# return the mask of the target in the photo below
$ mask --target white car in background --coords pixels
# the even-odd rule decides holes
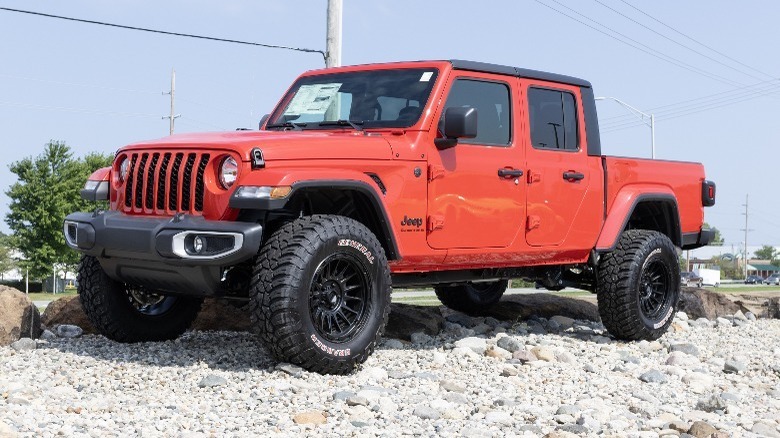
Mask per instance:
[[[780,274],[775,273],[768,277],[764,280],[765,284],[774,285],[780,285]]]

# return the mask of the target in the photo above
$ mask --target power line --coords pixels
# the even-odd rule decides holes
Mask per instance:
[[[755,79],[761,80],[764,79],[727,64],[706,54],[679,42],[674,39],[669,37],[630,17],[608,5],[599,0],[592,0],[594,1],[602,6],[640,26],[673,43],[721,65]]]
[[[625,0],[619,0],[623,3],[656,22],[678,34],[696,43],[705,48],[749,69],[762,74],[768,77],[776,77],[776,76],[762,71],[746,64],[697,40],[694,38],[680,31],[656,18]]]
[[[275,49],[279,49],[310,53],[320,53],[325,60],[326,55],[324,51],[314,49],[302,48],[281,45],[267,44],[207,36],[166,31],[104,22],[55,15],[31,11],[0,7],[0,10],[32,15],[78,22],[105,26],[167,35],[191,38],[214,41],[256,46]]]
[[[608,33],[564,12],[549,5],[541,0],[533,0],[536,2],[589,28],[631,47],[657,58],[692,72],[732,86],[736,84],[743,85],[724,77],[704,71],[684,62],[667,55],[621,33],[616,31],[605,25],[563,4],[556,0],[551,1],[598,25],[608,30],[613,33]],[[619,38],[614,35],[618,35],[624,39]]]

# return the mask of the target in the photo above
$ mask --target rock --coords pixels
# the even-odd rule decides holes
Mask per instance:
[[[446,321],[453,323],[458,324],[466,328],[470,328],[474,326],[473,319],[469,316],[459,312],[451,314],[446,317]]]
[[[303,374],[304,370],[300,367],[292,364],[286,363],[280,363],[275,367],[276,369],[294,377],[299,377]]]
[[[498,424],[508,426],[512,424],[513,420],[510,414],[506,412],[502,411],[490,411],[485,414],[485,422],[492,424]]]
[[[524,348],[523,344],[513,337],[509,336],[504,336],[497,341],[497,346],[502,348],[512,353],[520,350]]]
[[[0,437],[5,438],[13,438],[17,437],[17,435],[15,431],[8,425],[3,421],[0,421]],[[1,290],[0,293],[2,293]]]
[[[676,437],[680,436],[680,432],[676,430],[672,429],[663,429],[658,432],[658,436],[662,438],[665,437]]]
[[[422,332],[430,336],[434,336],[438,335],[444,325],[444,320],[438,307],[432,306],[419,306],[397,303],[391,303],[389,319],[385,331],[385,337],[394,338],[411,341],[411,334],[414,333]]]
[[[750,431],[760,436],[772,438],[780,438],[780,432],[778,432],[775,426],[762,422],[755,422],[752,427]]]
[[[440,383],[440,387],[446,391],[462,393],[466,391],[466,386],[456,381],[452,380],[442,380]]]
[[[485,352],[485,356],[501,360],[506,360],[511,358],[512,354],[508,351],[500,347],[496,346],[492,346]]]
[[[477,358],[482,357],[470,348],[466,347],[456,347],[451,350],[450,353],[458,357],[468,357]]]
[[[692,356],[699,357],[700,353],[698,348],[694,345],[689,343],[679,343],[677,344],[672,344],[670,347],[670,352],[679,351]]]
[[[557,427],[556,430],[560,432],[565,432],[572,435],[566,435],[567,437],[573,435],[574,436],[583,436],[588,434],[588,429],[581,425],[572,423],[573,424],[568,424],[562,425]]]
[[[666,383],[666,378],[659,370],[652,369],[640,375],[639,379],[644,382],[649,383]]]
[[[49,341],[53,340],[57,338],[56,334],[47,329],[44,329],[40,337],[40,339],[41,339]]]
[[[94,328],[84,312],[80,302],[80,298],[77,294],[76,296],[70,296],[57,299],[49,303],[45,309],[41,319],[43,325],[47,327],[54,327],[58,325],[73,325],[82,328],[83,333],[90,334],[98,334],[97,330]]]
[[[522,363],[539,360],[533,352],[528,350],[523,349],[513,352],[512,358],[518,360]]]
[[[443,395],[443,399],[452,403],[460,404],[461,405],[465,405],[469,404],[469,399],[463,394],[456,392],[448,392]]]
[[[541,346],[539,347],[534,347],[531,351],[535,357],[542,361],[549,362],[555,362],[556,358],[554,352],[546,347]]]
[[[767,317],[774,319],[780,319],[780,297],[771,297],[767,302]]]
[[[376,382],[380,382],[385,380],[389,377],[387,372],[385,369],[378,367],[364,367],[358,374],[361,379],[372,380]]]
[[[702,411],[708,412],[723,411],[727,406],[725,401],[720,396],[715,394],[711,394],[711,395],[700,398],[696,404],[696,408]]]
[[[353,392],[349,391],[338,391],[334,393],[333,392],[332,399],[335,401],[346,401],[347,399],[357,395]]]
[[[415,332],[410,335],[410,339],[413,345],[420,345],[429,343],[429,342],[433,341],[433,338],[423,332]]]
[[[464,348],[469,348],[479,355],[483,355],[487,349],[487,344],[485,338],[472,337],[461,339],[455,342],[455,347]]]
[[[325,424],[327,420],[323,412],[317,411],[309,411],[296,414],[293,418],[293,422],[297,424],[309,424],[318,425]]]
[[[717,319],[716,317],[716,325],[719,327],[732,327],[733,325],[732,321],[722,317],[718,317]]]
[[[201,388],[223,386],[227,384],[227,380],[225,378],[213,374],[209,374],[201,380],[197,385]]]
[[[744,321],[748,321],[748,319],[745,315],[741,310],[736,310],[738,311],[734,313],[733,318],[736,320]]]
[[[682,311],[678,311],[675,316],[675,318],[681,321],[687,321],[689,320],[689,316],[686,313]]]
[[[544,293],[533,293],[531,294],[521,294],[505,295],[500,302],[483,311],[482,314],[487,317],[492,317],[501,321],[515,321],[519,319],[527,319],[532,316],[551,318],[555,316],[564,316],[578,320],[595,321],[600,321],[597,305],[584,299],[565,297]]]
[[[723,367],[723,373],[729,373],[736,374],[740,373],[746,369],[746,364],[742,362],[735,360],[726,360]]]
[[[364,397],[356,395],[348,397],[345,401],[347,405],[350,406],[368,406],[369,404],[369,400]]]
[[[697,438],[709,438],[713,434],[717,433],[718,431],[715,427],[704,421],[695,421],[691,426],[687,433]]]
[[[41,335],[42,331],[40,314],[37,308],[29,299],[27,295],[15,289],[0,284],[0,346],[7,346],[23,337],[36,339]]]
[[[703,317],[711,320],[721,316],[731,316],[740,309],[740,306],[732,301],[723,294],[718,293],[703,289],[698,289],[683,287],[680,292],[679,311],[685,312],[689,318],[694,319]]]
[[[698,358],[678,351],[676,352],[672,352],[665,361],[666,365],[684,367],[688,367],[697,366],[701,364]]]
[[[566,330],[574,326],[575,319],[560,315],[556,315],[549,318],[549,323],[557,323],[561,330]]]
[[[436,410],[430,407],[421,405],[416,407],[413,412],[414,415],[423,419],[434,420],[438,420],[442,415]]]
[[[18,351],[28,351],[37,349],[37,344],[35,340],[28,338],[21,338],[10,345],[13,350]]]
[[[574,405],[561,405],[557,410],[555,414],[558,415],[565,415],[576,416],[581,412],[580,408]]]
[[[210,331],[249,331],[252,326],[248,309],[244,306],[239,306],[240,302],[223,299],[206,298],[203,303],[197,317],[190,328],[191,330]]]
[[[492,329],[493,328],[488,325],[483,323],[480,323],[473,327],[472,329],[476,335],[483,335],[491,331]]]
[[[501,376],[506,377],[517,376],[519,373],[518,369],[514,366],[510,365],[505,365],[502,369],[501,373],[500,374]]]
[[[747,320],[753,322],[757,319],[754,313],[749,311],[744,313]]]
[[[404,348],[404,343],[401,341],[397,339],[384,339],[383,344],[382,344],[384,348],[391,349],[397,349],[399,350]]]
[[[560,351],[555,354],[556,360],[561,363],[573,364],[577,363],[577,358],[573,355],[567,351]]]
[[[80,337],[83,333],[81,327],[69,324],[62,324],[54,327],[55,334],[59,337],[64,338],[75,338]]]

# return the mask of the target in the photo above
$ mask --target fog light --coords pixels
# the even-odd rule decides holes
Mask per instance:
[[[205,243],[204,239],[200,236],[196,236],[193,240],[193,249],[196,254],[200,254],[203,251],[205,247]]]

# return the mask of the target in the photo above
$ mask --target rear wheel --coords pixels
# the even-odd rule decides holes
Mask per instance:
[[[508,280],[499,280],[490,282],[480,282],[468,283],[451,286],[436,286],[434,289],[438,299],[448,308],[468,314],[477,315],[500,300],[508,286]]]
[[[655,231],[641,230],[628,230],[622,234],[616,249],[600,258],[597,291],[599,312],[603,323],[609,332],[617,338],[627,340],[654,340],[662,336],[671,324],[678,304],[680,285],[680,274],[675,247],[667,236]]]
[[[311,371],[332,374],[345,374],[350,372],[373,352],[387,322],[389,311],[391,284],[389,270],[383,249],[374,235],[362,224],[345,216],[315,215],[298,219],[277,230],[263,246],[257,259],[250,289],[250,314],[263,342],[278,360],[293,363]]]
[[[106,274],[94,256],[83,256],[78,269],[78,291],[83,310],[95,329],[108,338],[120,342],[164,341],[177,338],[188,329],[200,310],[203,299],[196,297],[172,296],[119,282],[112,279]]]

